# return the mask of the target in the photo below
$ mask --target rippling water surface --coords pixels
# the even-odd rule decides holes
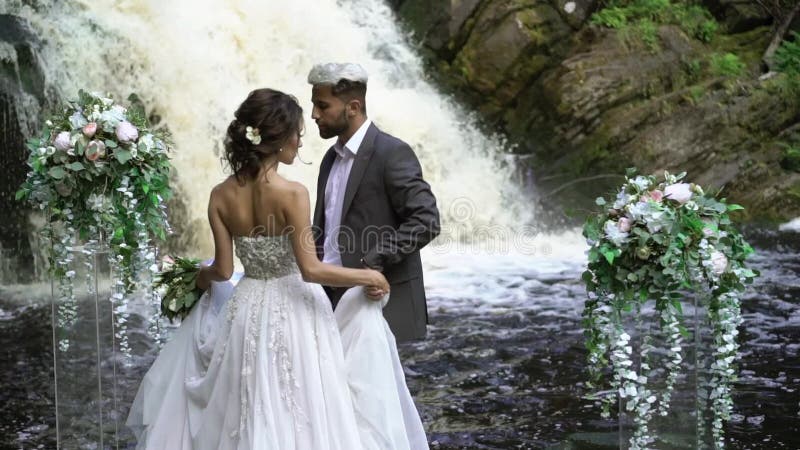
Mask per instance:
[[[599,419],[599,411],[584,399],[585,356],[580,318],[585,296],[579,277],[583,269],[581,241],[572,233],[547,239],[535,255],[427,249],[424,256],[431,323],[427,340],[400,347],[410,389],[415,396],[433,448],[448,449],[612,448],[617,441],[617,421]],[[735,417],[726,427],[730,448],[800,448],[800,234],[753,230],[749,237],[759,252],[750,262],[763,273],[742,303],[745,321],[741,336],[741,376],[735,387]],[[0,448],[55,448],[55,426],[53,397],[49,286],[8,286],[0,288],[0,381],[3,387],[0,405]],[[84,448],[97,448],[97,395],[94,302],[82,303],[73,349],[63,355],[61,394],[75,400],[61,404],[61,432]],[[128,448],[130,436],[121,429],[114,440],[113,417],[124,416],[141,377],[158,352],[141,317],[132,314],[128,326],[134,358],[127,365],[117,359],[116,407],[113,400],[113,361],[110,354],[102,354],[105,430],[104,447]],[[100,329],[103,342],[111,337],[106,324]],[[109,317],[108,306],[101,302],[100,317]]]

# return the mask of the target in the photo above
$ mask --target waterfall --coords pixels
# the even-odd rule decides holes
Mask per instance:
[[[315,62],[360,62],[370,74],[367,101],[370,118],[385,131],[407,141],[416,152],[440,205],[444,233],[455,227],[468,234],[481,228],[512,230],[519,224],[531,224],[533,219],[519,187],[512,181],[513,169],[503,162],[508,146],[502,138],[481,134],[474,119],[427,82],[421,62],[405,39],[390,8],[381,0],[279,0],[75,0],[38,2],[35,9],[10,0],[8,12],[25,17],[44,40],[42,51],[47,79],[65,98],[74,97],[79,89],[98,91],[123,99],[135,91],[173,133],[175,143],[174,160],[181,200],[185,206],[177,226],[186,235],[183,244],[199,255],[209,255],[213,251],[210,231],[206,223],[206,207],[210,189],[227,176],[220,162],[221,140],[237,106],[253,88],[270,87],[296,95],[306,114],[306,131],[301,156],[314,165],[297,164],[279,169],[285,175],[306,184],[314,197],[319,162],[332,141],[322,141],[310,116],[310,88],[305,78]]]

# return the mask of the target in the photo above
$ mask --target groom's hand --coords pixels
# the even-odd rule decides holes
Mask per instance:
[[[365,288],[365,293],[369,299],[375,301],[380,301],[387,292],[378,287],[373,286],[369,286]]]

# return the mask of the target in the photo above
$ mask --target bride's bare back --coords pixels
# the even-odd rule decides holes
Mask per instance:
[[[212,192],[209,207],[217,210],[222,221],[232,236],[255,236],[260,235],[275,236],[285,234],[289,231],[288,222],[285,212],[286,203],[301,186],[297,183],[285,179],[276,173],[272,172],[268,180],[261,177],[240,182],[233,176],[216,186]]]

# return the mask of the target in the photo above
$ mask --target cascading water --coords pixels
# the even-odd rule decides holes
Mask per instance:
[[[174,162],[184,211],[178,226],[182,247],[204,257],[213,252],[205,215],[209,191],[226,176],[220,163],[220,141],[236,107],[251,89],[266,86],[293,93],[310,115],[310,87],[305,80],[309,70],[316,62],[353,61],[361,63],[371,75],[367,99],[369,115],[384,130],[406,140],[416,151],[440,204],[445,232],[457,222],[460,232],[467,234],[481,226],[502,226],[511,229],[533,220],[518,188],[510,181],[512,170],[501,162],[505,147],[504,139],[484,136],[467,115],[425,81],[420,61],[406,43],[389,8],[380,0],[337,2],[332,0],[254,1],[179,0],[175,1],[82,1],[76,0],[32,8],[19,6],[13,12],[26,18],[45,40],[43,51],[47,77],[67,99],[81,89],[109,92],[120,99],[135,91],[172,132],[175,140]],[[306,184],[314,194],[318,162],[331,143],[321,140],[309,118],[301,156],[315,165],[283,167],[283,173]]]

